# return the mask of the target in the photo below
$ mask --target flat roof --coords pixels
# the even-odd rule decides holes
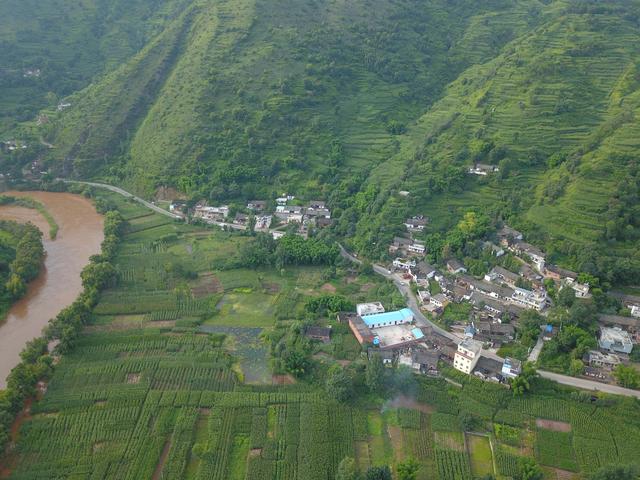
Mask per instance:
[[[383,349],[412,342],[419,339],[416,338],[410,325],[403,324],[401,325],[394,325],[377,328],[372,330],[373,335],[377,337],[379,341],[379,347]]]
[[[409,308],[405,308],[400,310],[382,313],[367,315],[363,318],[364,322],[369,326],[384,323],[401,322],[413,317],[413,312]]]
[[[362,316],[367,315],[383,313],[385,310],[381,302],[369,302],[367,303],[361,303],[356,306],[357,313]]]

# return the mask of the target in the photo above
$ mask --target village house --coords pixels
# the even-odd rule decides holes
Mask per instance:
[[[495,165],[484,164],[480,163],[476,163],[468,169],[468,173],[481,176],[485,176],[489,174],[499,172],[499,167]]]
[[[576,297],[579,298],[589,298],[593,295],[590,294],[590,285],[587,283],[581,283],[571,278],[566,278],[563,282],[563,288],[568,287],[573,289]]]
[[[315,218],[319,218],[330,219],[331,217],[331,213],[329,209],[323,208],[314,208],[308,207],[304,212],[307,216]]]
[[[350,319],[354,318],[354,317],[358,316],[357,313],[353,312],[338,312],[336,316],[336,319],[338,323],[345,324],[345,325],[349,323]]]
[[[617,315],[599,315],[598,320],[599,324],[609,327],[619,328],[629,333],[633,341],[640,344],[640,318],[634,317],[629,317]]]
[[[304,218],[303,208],[299,206],[278,205],[276,208],[275,216],[283,221],[288,224],[291,223],[302,223]]]
[[[443,309],[450,303],[450,301],[448,297],[442,293],[438,293],[438,294],[432,296],[430,300],[430,303],[434,305],[434,306],[438,308]]]
[[[413,244],[413,240],[408,238],[402,237],[394,237],[393,243],[389,247],[389,253],[397,253],[398,251],[402,251],[406,252],[408,247]]]
[[[392,264],[394,268],[409,271],[413,268],[417,266],[415,260],[406,258],[397,258],[393,260]]]
[[[419,303],[423,305],[430,302],[431,296],[430,292],[426,290],[418,290],[417,294]]]
[[[474,307],[479,310],[488,312],[492,317],[498,319],[507,318],[515,318],[519,317],[523,309],[519,306],[501,301],[475,290],[472,293],[469,300]]]
[[[71,103],[66,102],[62,102],[57,105],[57,111],[62,111],[70,107],[71,107]]]
[[[304,329],[304,336],[312,340],[319,341],[323,343],[330,343],[331,329],[330,327],[309,326]]]
[[[480,357],[481,349],[481,344],[470,339],[465,339],[459,344],[455,355],[453,364],[454,368],[464,373],[469,374],[473,371]]]
[[[449,272],[453,274],[465,273],[468,271],[465,267],[462,262],[457,259],[453,258],[446,261],[446,267]]]
[[[421,215],[417,215],[419,216],[414,216],[406,220],[404,224],[407,229],[411,231],[423,231],[428,223],[428,219]]]
[[[503,225],[503,227],[497,232],[497,236],[503,246],[507,247],[515,242],[520,241],[524,238],[522,233],[512,228],[507,225]]]
[[[438,362],[440,358],[439,352],[434,350],[430,350],[426,348],[418,346],[417,348],[413,348],[402,352],[398,357],[398,365],[405,365],[423,374],[437,376],[438,374]]]
[[[256,217],[256,223],[254,229],[258,231],[264,230],[268,230],[271,224],[272,220],[272,216],[270,215],[262,215]]]
[[[326,204],[324,201],[316,200],[312,200],[308,202],[307,208],[314,209],[324,209],[326,208]]]
[[[385,312],[384,306],[379,302],[370,302],[366,303],[357,304],[356,309],[358,315],[362,317],[369,315],[383,313]]]
[[[422,255],[426,252],[426,248],[424,244],[414,241],[411,245],[407,246],[407,250],[408,252]]]
[[[598,341],[599,347],[604,350],[621,353],[630,354],[633,348],[633,343],[631,337],[628,332],[625,331],[618,327],[600,327],[600,337]]]
[[[502,375],[506,378],[514,378],[521,374],[522,368],[521,360],[514,359],[510,357],[505,357],[501,371]]]
[[[485,295],[501,300],[509,300],[513,295],[515,290],[511,288],[502,286],[498,284],[479,280],[469,276],[464,277],[471,289],[479,292]]]
[[[474,323],[477,331],[475,339],[485,342],[487,342],[494,344],[499,343],[505,343],[511,341],[515,338],[515,328],[512,324],[482,321]]]
[[[410,309],[406,308],[400,310],[381,313],[376,313],[367,315],[362,318],[369,328],[373,329],[378,328],[395,325],[399,325],[413,322],[414,318],[413,313]]]
[[[413,280],[417,285],[425,287],[429,285],[429,280],[433,279],[437,270],[431,265],[424,261],[420,261],[413,267],[411,267],[410,272],[412,276]]]
[[[206,222],[210,223],[217,222],[225,220],[229,213],[229,206],[224,205],[217,207],[200,205],[196,205],[194,213],[194,218],[199,218]]]
[[[614,369],[617,365],[621,363],[620,359],[617,355],[610,353],[604,353],[596,350],[592,350],[585,355],[587,364],[592,367],[598,368],[602,368],[610,370]]]
[[[558,333],[558,327],[548,324],[542,327],[542,335],[543,341],[548,341],[554,338]]]
[[[233,222],[236,225],[245,226],[248,224],[249,220],[249,216],[245,214],[240,213],[236,213]]]
[[[267,201],[261,200],[250,200],[247,204],[246,208],[255,212],[262,212],[266,210],[267,206]]]
[[[491,271],[484,276],[484,281],[500,284],[505,284],[511,287],[515,287],[520,277],[519,275],[508,270],[500,266],[495,266]]]
[[[548,297],[545,290],[537,290],[533,291],[516,287],[511,297],[511,301],[516,304],[526,308],[530,308],[541,311],[548,305]]]
[[[491,242],[486,241],[482,243],[485,250],[489,250],[495,257],[499,257],[504,256],[505,252],[503,248]]]
[[[350,329],[359,343],[362,344],[373,344],[374,336],[371,330],[360,315],[356,315],[348,317],[348,321]]]
[[[186,210],[187,206],[186,202],[181,200],[174,200],[170,203],[169,207],[169,211],[177,215],[184,215]]]
[[[545,266],[545,256],[544,252],[535,246],[530,244],[523,241],[518,241],[510,246],[511,250],[518,255],[527,256],[531,261],[539,272],[544,272]]]
[[[570,270],[564,269],[556,265],[546,265],[544,272],[544,277],[549,278],[555,281],[559,281],[569,279],[577,280],[578,275],[577,273]]]
[[[375,348],[369,348],[367,351],[367,356],[369,360],[372,360],[375,356],[379,356],[383,364],[388,366],[393,364],[396,356],[394,350],[383,350]]]
[[[520,276],[525,280],[529,282],[536,288],[542,288],[544,276],[535,270],[527,263],[523,263],[520,267],[519,272]]]
[[[319,218],[315,218],[314,222],[316,227],[320,228],[324,228],[332,225],[333,222],[332,219],[324,217],[317,217]]]
[[[631,315],[637,318],[640,318],[640,305],[631,305],[629,306]]]

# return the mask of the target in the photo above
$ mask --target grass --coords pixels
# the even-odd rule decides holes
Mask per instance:
[[[494,475],[493,459],[489,437],[470,434],[466,434],[466,439],[470,457],[472,473],[476,477],[482,477],[486,475]]]

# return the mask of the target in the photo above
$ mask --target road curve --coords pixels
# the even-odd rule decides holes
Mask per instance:
[[[92,186],[98,188],[106,189],[119,194],[127,198],[130,198],[155,212],[169,217],[175,219],[182,219],[182,217],[167,211],[149,202],[126,191],[118,187],[106,184],[94,182],[61,179],[64,183],[81,184]]]
[[[416,298],[408,285],[402,282],[386,268],[374,264],[373,269],[377,273],[392,281],[396,287],[407,300],[407,305],[412,311],[416,320],[416,324],[420,326],[429,326],[433,328],[435,332],[459,344],[461,339],[443,329],[426,318],[419,309]],[[598,391],[613,394],[640,398],[640,391],[625,388],[613,385],[605,384],[590,380],[577,378],[545,371],[537,370],[541,377],[555,381],[561,384],[577,388],[593,391]],[[362,261],[357,258],[350,253],[340,244],[339,245],[341,256],[357,264],[362,264]],[[482,349],[481,356],[502,362],[502,358],[493,353]]]

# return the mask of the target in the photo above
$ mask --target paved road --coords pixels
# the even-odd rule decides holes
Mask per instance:
[[[373,264],[373,269],[377,273],[392,281],[407,300],[408,307],[413,311],[416,320],[416,324],[420,326],[431,326],[435,332],[453,341],[457,344],[461,341],[459,338],[436,325],[423,315],[418,306],[416,298],[407,283],[400,281],[397,276],[393,274],[387,269],[381,266]],[[561,384],[583,389],[640,398],[640,391],[633,390],[589,380],[572,377],[545,371],[538,370],[540,376],[557,382]],[[341,256],[357,264],[361,264],[363,262],[348,252],[342,245],[338,244],[341,251]],[[481,355],[488,358],[502,362],[502,358],[491,352],[483,349]],[[537,350],[536,359],[542,347],[542,338],[540,337],[532,353]]]
[[[539,336],[536,344],[530,353],[527,360],[531,362],[536,362],[540,354],[543,347],[544,343],[542,336],[542,334],[539,335]]]
[[[182,217],[167,211],[161,208],[118,187],[106,184],[93,182],[61,179],[63,182],[68,183],[82,184],[100,188],[106,189],[119,194],[127,198],[130,198],[152,210],[157,213],[167,216],[174,219],[183,219]]]
[[[630,396],[640,398],[640,391],[602,383],[590,380],[577,378],[540,370],[537,370],[541,377],[555,381],[561,384],[583,389],[602,392],[619,395]]]

